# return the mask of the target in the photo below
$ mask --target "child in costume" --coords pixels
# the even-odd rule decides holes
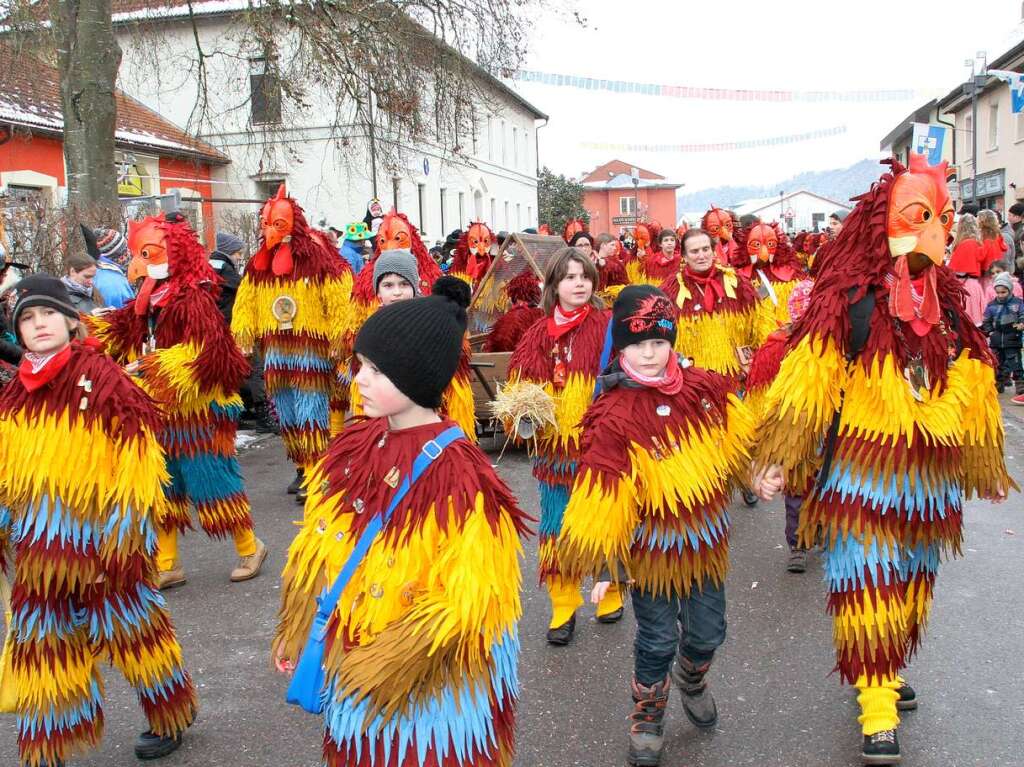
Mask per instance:
[[[749,280],[728,267],[716,262],[711,236],[702,229],[692,228],[684,234],[682,244],[682,268],[679,273],[663,282],[660,289],[673,300],[679,311],[676,350],[692,359],[696,366],[729,377],[737,388],[745,374],[758,343],[756,327],[757,295]]]
[[[924,156],[911,154],[909,170],[896,161],[847,216],[837,237],[819,254],[818,275],[807,312],[794,329],[778,375],[767,395],[768,419],[759,431],[758,458],[772,476],[779,465],[785,469],[787,488],[804,488],[817,472],[817,478],[802,507],[798,538],[809,548],[820,531],[824,537],[828,611],[833,616],[836,668],[842,681],[857,687],[865,764],[899,763],[898,711],[916,708],[916,694],[900,675],[919,644],[930,613],[935,578],[942,557],[960,554],[963,536],[963,503],[973,495],[1000,502],[1014,485],[1006,470],[1003,454],[1003,430],[995,386],[994,362],[981,333],[964,313],[961,290],[952,272],[942,266],[946,240],[953,218],[944,165],[931,167]]]
[[[755,417],[756,423],[760,424],[766,419],[765,402],[768,390],[778,373],[793,326],[804,314],[809,304],[813,281],[805,280],[796,284],[790,292],[787,302],[789,321],[770,334],[755,354],[745,382],[744,400]],[[799,544],[797,534],[800,507],[803,501],[803,491],[790,488],[784,497],[786,517],[785,536],[790,552],[787,567],[789,573],[802,573],[806,571],[807,549]]]
[[[255,533],[235,446],[236,429],[243,406],[238,392],[250,369],[232,338],[216,305],[216,276],[201,245],[182,213],[172,213],[129,223],[129,246],[134,255],[128,271],[131,280],[146,277],[136,298],[117,311],[86,319],[93,333],[112,357],[138,376],[140,384],[162,407],[165,419],[159,437],[166,454],[169,477],[166,511],[158,518],[160,587],[165,589],[185,583],[185,574],[177,561],[178,532],[192,528],[189,507],[194,504],[200,526],[210,537],[232,537],[240,561],[229,577],[235,583],[256,577],[268,552]]]
[[[1011,294],[1015,281],[1008,272],[1002,272],[995,277],[993,283],[995,298],[986,306],[981,329],[988,336],[989,344],[998,361],[996,383],[997,391],[1001,392],[1012,382],[1016,395],[1024,395],[1024,369],[1021,362],[1022,330],[1024,330],[1024,301]]]
[[[335,374],[335,362],[348,356],[344,345],[353,317],[351,302],[353,279],[348,263],[312,231],[296,201],[286,195],[283,183],[274,197],[266,202],[260,214],[261,246],[247,266],[235,299],[231,327],[237,343],[250,355],[259,347],[264,365],[266,391],[280,420],[281,434],[289,459],[296,465],[296,475],[286,492],[304,497],[302,484],[305,472],[325,450],[333,428],[340,431],[348,405],[346,389],[338,384]]]
[[[717,709],[706,679],[715,651],[725,639],[725,579],[729,562],[727,508],[736,479],[749,473],[748,449],[755,435],[754,419],[723,376],[694,367],[674,350],[677,310],[663,292],[650,286],[629,286],[621,292],[613,308],[613,340],[619,356],[600,379],[602,394],[584,416],[579,466],[558,543],[559,559],[564,577],[597,576],[591,600],[599,603],[614,583],[630,584],[637,629],[632,694],[636,705],[631,715],[629,761],[633,765],[659,765],[663,736],[663,720],[672,681],[680,688],[685,713],[695,726],[711,729],[717,722]],[[765,486],[765,498],[778,488]]]
[[[393,494],[421,451],[435,458],[402,500],[345,587],[327,628],[323,757],[327,767],[452,765],[512,765],[517,684],[521,536],[527,535],[527,520],[481,450],[462,437],[443,448],[434,442],[456,424],[437,415],[443,395],[458,364],[467,323],[468,288],[458,280],[446,294],[402,301],[380,309],[365,323],[354,343],[361,364],[356,379],[368,418],[344,430],[313,471],[303,524],[290,549],[283,577],[282,604],[274,647],[275,664],[284,672],[294,667],[312,623],[318,596],[332,585],[365,527],[388,507]]]
[[[420,296],[419,287],[421,283],[415,257],[409,250],[390,250],[382,253],[370,266],[373,271],[373,282],[376,298],[372,310],[373,314],[380,308],[404,300]],[[476,441],[475,408],[470,380],[470,353],[468,339],[464,339],[463,346],[456,371],[442,398],[441,412],[461,426],[468,439]],[[353,357],[349,362],[350,398],[354,415],[362,415],[362,404],[358,388],[354,380],[359,368],[359,361]],[[453,283],[459,283],[469,289],[466,283],[453,277],[440,277],[433,287],[436,291],[441,284],[443,290],[462,290],[458,286],[452,287]]]
[[[646,284],[657,286],[663,283],[667,279],[674,277],[679,272],[681,257],[677,236],[674,230],[667,228],[658,231],[655,249],[643,257],[627,265],[630,284]]]
[[[103,686],[97,660],[107,659],[122,672],[135,691],[150,726],[134,747],[138,758],[156,758],[174,752],[196,713],[195,688],[182,663],[180,645],[155,580],[156,518],[164,504],[163,485],[168,478],[157,434],[163,429],[157,408],[117,365],[93,346],[71,340],[79,328],[79,316],[60,280],[39,273],[20,281],[13,318],[19,338],[27,350],[16,377],[0,394],[0,565],[13,575],[12,614],[7,637],[11,666],[6,670],[16,688],[19,765],[55,767],[99,744],[103,730]],[[13,561],[3,562],[8,546],[13,550]]]
[[[594,292],[599,278],[593,262],[571,247],[558,251],[547,265],[541,303],[546,315],[525,333],[510,360],[508,381],[498,398],[509,402],[525,384],[540,387],[553,402],[554,422],[530,419],[536,430],[533,440],[533,474],[539,483],[541,518],[539,528],[540,581],[547,586],[552,612],[546,641],[555,645],[567,645],[574,635],[576,610],[582,603],[580,579],[566,578],[561,573],[555,546],[579,457],[580,420],[592,402],[606,339],[608,316]],[[597,609],[598,622],[611,623],[622,617],[621,595],[613,589]],[[517,437],[512,422],[505,422],[505,432]]]

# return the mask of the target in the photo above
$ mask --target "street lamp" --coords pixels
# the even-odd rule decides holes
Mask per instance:
[[[966,59],[964,63],[965,67],[970,67],[971,73],[970,82],[964,86],[964,93],[969,93],[971,97],[972,121],[971,131],[972,137],[972,158],[971,191],[970,202],[977,202],[977,186],[976,182],[977,170],[978,120],[978,94],[979,88],[983,88],[988,79],[986,74],[987,68],[987,55],[985,51],[977,51],[975,59]],[[980,67],[977,66],[980,61]]]
[[[634,230],[637,223],[639,223],[639,206],[638,197],[639,175],[639,169],[636,167],[631,167],[631,180],[634,187]]]

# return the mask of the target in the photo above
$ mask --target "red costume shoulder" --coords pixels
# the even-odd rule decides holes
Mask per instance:
[[[514,351],[525,334],[534,323],[543,318],[543,311],[538,307],[533,307],[522,304],[513,307],[495,322],[484,343],[483,350],[487,352],[510,352]]]
[[[556,341],[550,335],[547,328],[548,317],[544,316],[528,329],[519,342],[510,360],[509,371],[517,370],[523,378],[538,381],[550,380],[554,372],[554,359],[552,354]],[[610,315],[607,311],[592,309],[579,327],[560,339],[563,344],[570,343],[572,351],[571,359],[565,359],[567,373],[580,372],[594,376],[599,374],[598,368]]]

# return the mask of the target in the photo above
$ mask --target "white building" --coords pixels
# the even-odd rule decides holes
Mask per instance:
[[[124,53],[119,78],[120,88],[177,124],[188,125],[197,103],[196,40],[207,53],[218,52],[206,62],[209,93],[218,111],[215,130],[200,129],[197,136],[229,156],[231,163],[214,171],[212,186],[216,218],[228,212],[256,212],[282,181],[304,209],[311,224],[338,226],[363,218],[374,191],[368,140],[363,126],[345,126],[340,132],[333,118],[334,102],[324,91],[308,93],[307,105],[282,116],[280,91],[269,87],[262,60],[247,37],[240,15],[250,10],[250,0],[192,0],[190,21],[188,0],[165,0],[158,9],[149,0],[125,0],[115,5],[115,31]],[[499,80],[477,68],[480,83],[492,96],[487,113],[459,158],[433,145],[403,146],[403,169],[393,173],[377,167],[376,194],[386,210],[393,206],[410,218],[429,243],[475,219],[483,220],[496,231],[537,227],[537,126],[548,117]]]
[[[787,232],[810,231],[824,231],[829,215],[838,210],[851,211],[853,206],[804,190],[799,190],[794,192],[770,197],[747,200],[729,207],[739,217],[746,215],[753,215],[766,222],[779,221]]]

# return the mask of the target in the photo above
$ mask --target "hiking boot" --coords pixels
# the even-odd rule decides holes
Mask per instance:
[[[134,748],[136,757],[141,760],[149,760],[161,758],[168,755],[178,749],[182,742],[181,734],[174,737],[156,735],[151,731],[146,731],[139,736]]]
[[[256,551],[251,555],[245,557],[241,557],[239,564],[230,574],[230,580],[233,582],[241,582],[249,580],[258,575],[267,556],[267,549],[265,545],[258,537],[256,540]]]
[[[996,380],[995,387],[998,394],[1004,393],[1006,387],[1005,383]]]
[[[865,765],[892,765],[899,764],[901,760],[900,749],[896,731],[891,729],[863,736],[862,760]]]
[[[897,691],[899,695],[896,706],[897,710],[904,711],[916,710],[918,706],[916,691],[909,685],[904,683]]]
[[[548,643],[557,646],[564,646],[569,644],[573,638],[576,620],[575,614],[573,614],[569,621],[557,627],[548,629],[546,637]]]
[[[613,611],[603,615],[597,615],[596,618],[597,622],[603,624],[613,624],[618,622],[622,617],[624,613],[623,606]]]
[[[260,403],[255,408],[255,423],[254,430],[258,433],[280,435],[280,427],[266,403]]]
[[[182,585],[186,583],[186,576],[184,570],[179,565],[169,570],[164,570],[159,572],[157,586],[159,590],[168,590]]]
[[[705,676],[710,667],[710,661],[697,667],[687,658],[677,655],[671,671],[672,681],[680,690],[684,711],[693,725],[702,729],[709,729],[715,726],[718,720],[718,712],[713,696],[708,688]]]
[[[1024,405],[1024,394],[1013,396],[1010,400],[1012,404],[1019,405]]]
[[[790,549],[790,554],[787,566],[787,571],[791,573],[802,573],[806,572],[807,562],[807,554],[806,550],[797,548]]]
[[[295,495],[296,499],[296,503],[301,506],[305,505],[307,497],[307,489],[301,486]]]
[[[287,488],[287,493],[293,495],[297,494],[301,488],[302,483],[304,479],[304,469],[298,468],[296,471],[296,476]]]
[[[669,696],[670,680],[667,678],[660,683],[647,687],[640,684],[634,679],[631,684],[632,696],[635,706],[629,717],[630,722],[628,764],[638,767],[651,767],[659,764],[664,741],[664,718]]]
[[[744,487],[741,491],[743,502],[748,508],[753,508],[758,504],[759,498],[752,490]]]

